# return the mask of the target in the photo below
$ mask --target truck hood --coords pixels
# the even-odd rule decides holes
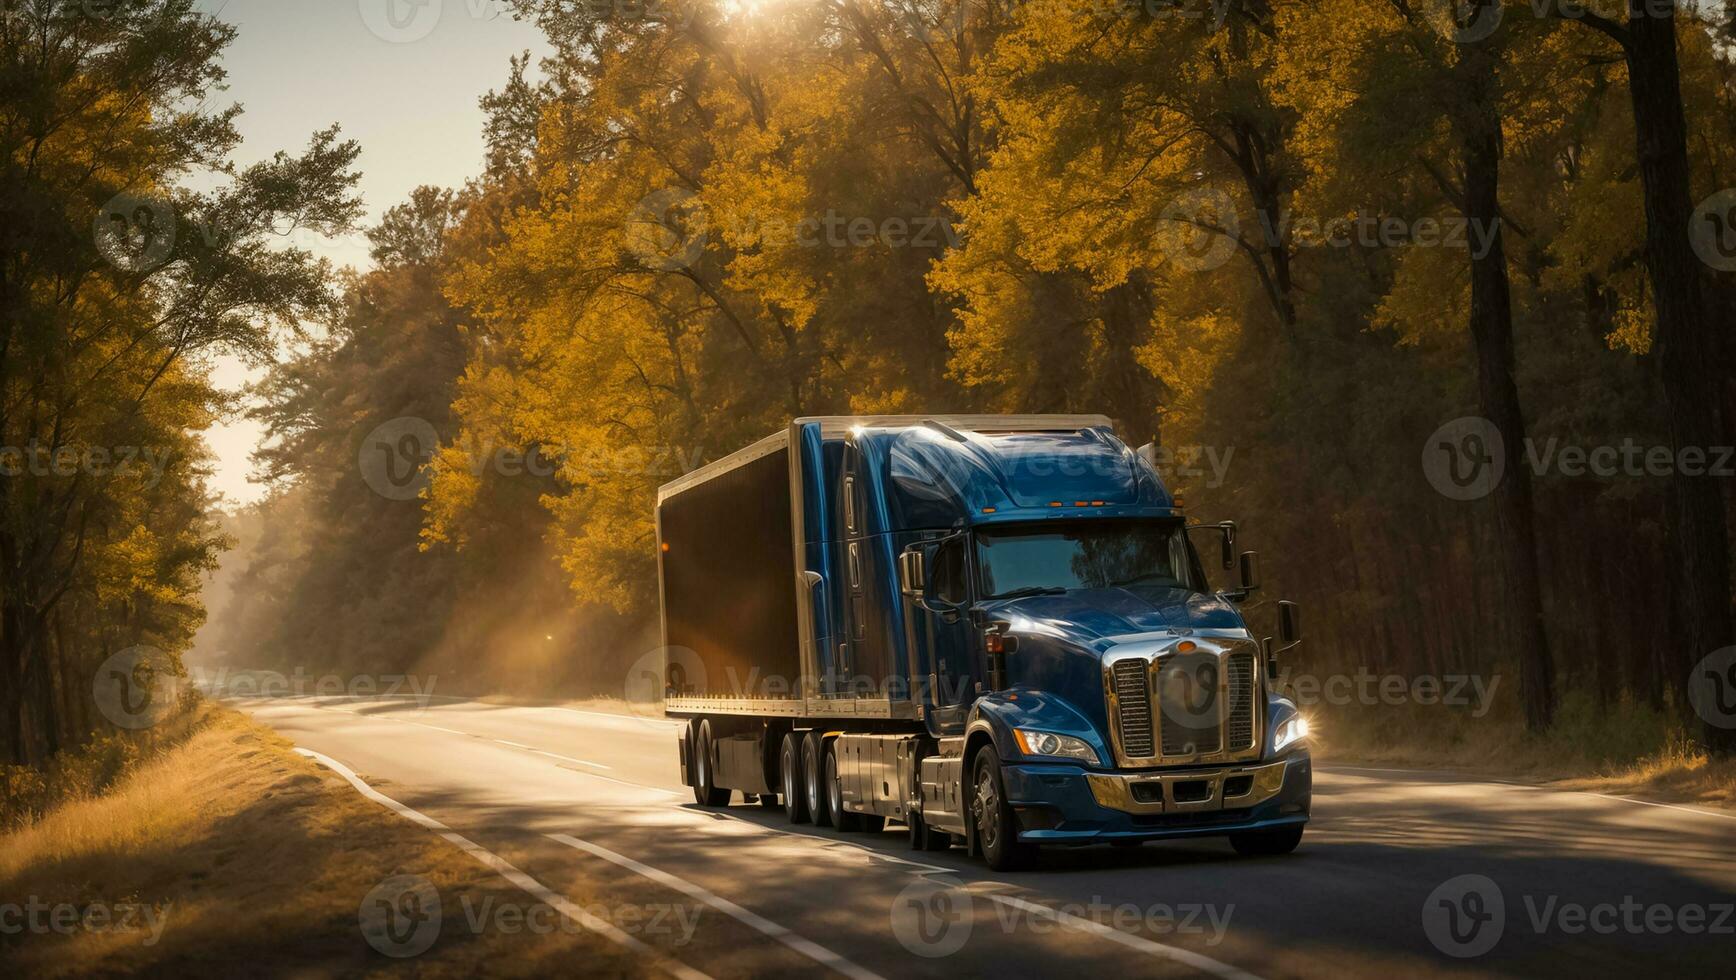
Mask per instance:
[[[1057,636],[1085,646],[1096,646],[1110,638],[1175,629],[1244,629],[1242,617],[1232,605],[1218,597],[1179,589],[1145,588],[1081,589],[1062,595],[988,601],[980,608],[994,618],[1014,621],[1014,631],[1022,631],[1027,625],[1034,631]]]

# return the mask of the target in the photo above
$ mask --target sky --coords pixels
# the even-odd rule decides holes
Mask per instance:
[[[227,93],[215,93],[212,100],[241,103],[246,110],[236,123],[244,141],[234,159],[242,167],[283,150],[299,152],[313,132],[334,123],[361,145],[359,190],[367,207],[366,226],[420,185],[458,186],[482,170],[484,154],[479,96],[505,84],[511,56],[527,49],[539,57],[550,50],[535,26],[511,20],[492,0],[200,0],[199,8],[237,27],[239,34],[222,59],[229,76]],[[262,434],[254,422],[239,420],[214,427],[205,435],[217,458],[212,486],[234,505],[258,500],[264,488],[249,481],[249,456]],[[367,241],[358,234],[327,242],[297,241],[340,266],[369,267]],[[230,358],[216,364],[216,381],[234,390],[255,376]]]

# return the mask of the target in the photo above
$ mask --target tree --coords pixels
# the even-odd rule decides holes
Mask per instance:
[[[1695,209],[1679,60],[1676,0],[1629,0],[1625,25],[1590,12],[1551,7],[1551,12],[1605,35],[1619,45],[1628,70],[1639,171],[1645,197],[1646,259],[1656,317],[1656,347],[1664,383],[1671,445],[1678,451],[1731,444],[1733,436],[1724,381],[1730,373],[1730,341],[1716,333],[1707,294],[1706,270],[1692,250],[1689,220]],[[1681,619],[1680,637],[1689,652],[1674,665],[1684,676],[1689,662],[1736,639],[1732,605],[1729,529],[1724,493],[1715,480],[1678,475],[1672,482],[1672,544],[1680,562],[1671,568],[1679,597],[1675,604]],[[1701,730],[1704,744],[1721,755],[1736,755],[1736,732],[1707,721]],[[1677,690],[1685,707],[1688,683],[1685,675]]]
[[[164,589],[207,561],[216,539],[201,535],[203,502],[190,435],[227,407],[206,381],[201,358],[220,350],[258,359],[270,352],[273,335],[328,306],[327,270],[303,249],[273,247],[273,237],[296,229],[339,230],[357,213],[351,166],[358,149],[329,130],[316,134],[301,156],[280,155],[242,170],[229,165],[239,108],[211,109],[205,101],[225,76],[218,59],[234,30],[193,10],[192,0],[153,0],[105,6],[99,13],[78,2],[27,0],[0,13],[0,80],[9,106],[0,123],[0,442],[47,466],[24,463],[0,482],[0,754],[21,762],[36,762],[78,732],[56,702],[55,684],[88,690],[89,672],[104,650],[55,643],[69,597],[110,605],[98,570],[130,553],[132,568],[152,568]],[[190,616],[156,602],[134,604],[100,643],[161,643],[171,653],[190,638]],[[125,447],[184,456],[148,487],[136,468],[112,463]],[[195,192],[176,183],[195,170],[213,176],[214,189]]]

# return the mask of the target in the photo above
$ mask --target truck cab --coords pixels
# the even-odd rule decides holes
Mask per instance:
[[[666,699],[666,711],[690,721],[680,744],[684,769],[703,804],[734,789],[784,807],[790,818],[864,828],[901,820],[918,848],[964,844],[999,869],[1026,865],[1044,845],[1129,844],[1162,837],[1224,835],[1247,854],[1293,850],[1309,814],[1311,781],[1306,719],[1272,685],[1275,660],[1299,643],[1296,608],[1280,602],[1278,643],[1256,636],[1242,613],[1259,586],[1256,555],[1235,553],[1236,525],[1190,523],[1147,455],[1128,447],[1102,417],[803,418],[761,447],[762,488],[782,508],[778,466],[787,468],[789,526],[765,532],[788,547],[789,567],[765,570],[771,550],[716,547],[707,575],[675,574],[677,608],[710,578],[758,609],[781,573],[793,594],[787,624],[711,624],[756,637],[752,649],[714,649],[693,656],[682,676],[752,668],[793,670],[787,692],[707,690]],[[670,632],[673,541],[662,541],[666,642],[691,651],[691,616],[678,609]],[[1216,545],[1218,571],[1240,570],[1234,588],[1212,588],[1201,545]],[[736,468],[724,467],[689,482],[688,490],[715,482]],[[660,500],[659,537],[681,485]]]

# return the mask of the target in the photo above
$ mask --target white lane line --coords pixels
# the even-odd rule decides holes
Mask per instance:
[[[604,771],[612,771],[613,767],[604,764],[593,762],[548,751],[533,746],[504,739],[492,739],[498,743],[548,757]]]
[[[564,763],[557,763],[556,768],[575,773],[589,778],[607,781],[645,792],[674,797],[681,797],[683,793],[662,788],[634,782],[576,768]]]
[[[712,980],[708,975],[664,956],[657,950],[609,923],[592,915],[503,859],[453,831],[446,825],[378,792],[347,767],[333,759],[313,750],[298,747],[293,751],[312,759],[344,778],[365,797],[438,834],[519,888],[581,926],[633,951],[651,958],[663,969],[680,980]]]
[[[469,736],[470,733],[429,724],[401,719],[384,719],[398,722],[403,724],[407,724],[456,735]]]
[[[450,734],[485,740],[527,751],[547,757],[603,771],[613,771],[613,767],[607,765],[547,751],[523,743],[481,735],[422,722],[379,715],[365,715],[360,712],[345,708],[323,708],[326,710],[389,721],[396,723],[415,726]],[[656,791],[676,795],[680,794],[660,789]]]
[[[1181,963],[1200,971],[1229,980],[1262,980],[1258,976],[1200,954],[1155,942],[1101,923],[1010,896],[990,893],[981,896],[1020,909],[1030,914],[1047,916],[1060,924],[1097,935],[1140,952]],[[755,821],[725,813],[713,813],[755,828],[820,844],[841,844],[860,849],[873,858],[917,869],[908,873],[921,878],[936,873],[951,875],[959,874],[960,870],[922,863],[879,851],[870,846],[846,840],[828,838],[759,824]],[[994,882],[982,882],[986,885],[999,884]]]
[[[1697,808],[1649,801],[1594,792],[1588,791],[1576,791],[1589,795],[1614,800],[1648,806],[1675,810],[1710,817],[1728,820],[1736,819],[1736,814],[1716,812]]]
[[[819,963],[856,980],[883,980],[878,975],[855,964],[850,960],[693,883],[597,845],[565,834],[549,834],[550,839],[601,858],[678,891],[715,908]]]
[[[1048,917],[1065,926],[1096,935],[1132,949],[1175,962],[1225,980],[1261,980],[1258,976],[1203,955],[1184,949],[1165,945],[1113,928],[1102,923],[1021,899],[997,894],[985,896],[993,901],[1022,910],[1028,914]]]

